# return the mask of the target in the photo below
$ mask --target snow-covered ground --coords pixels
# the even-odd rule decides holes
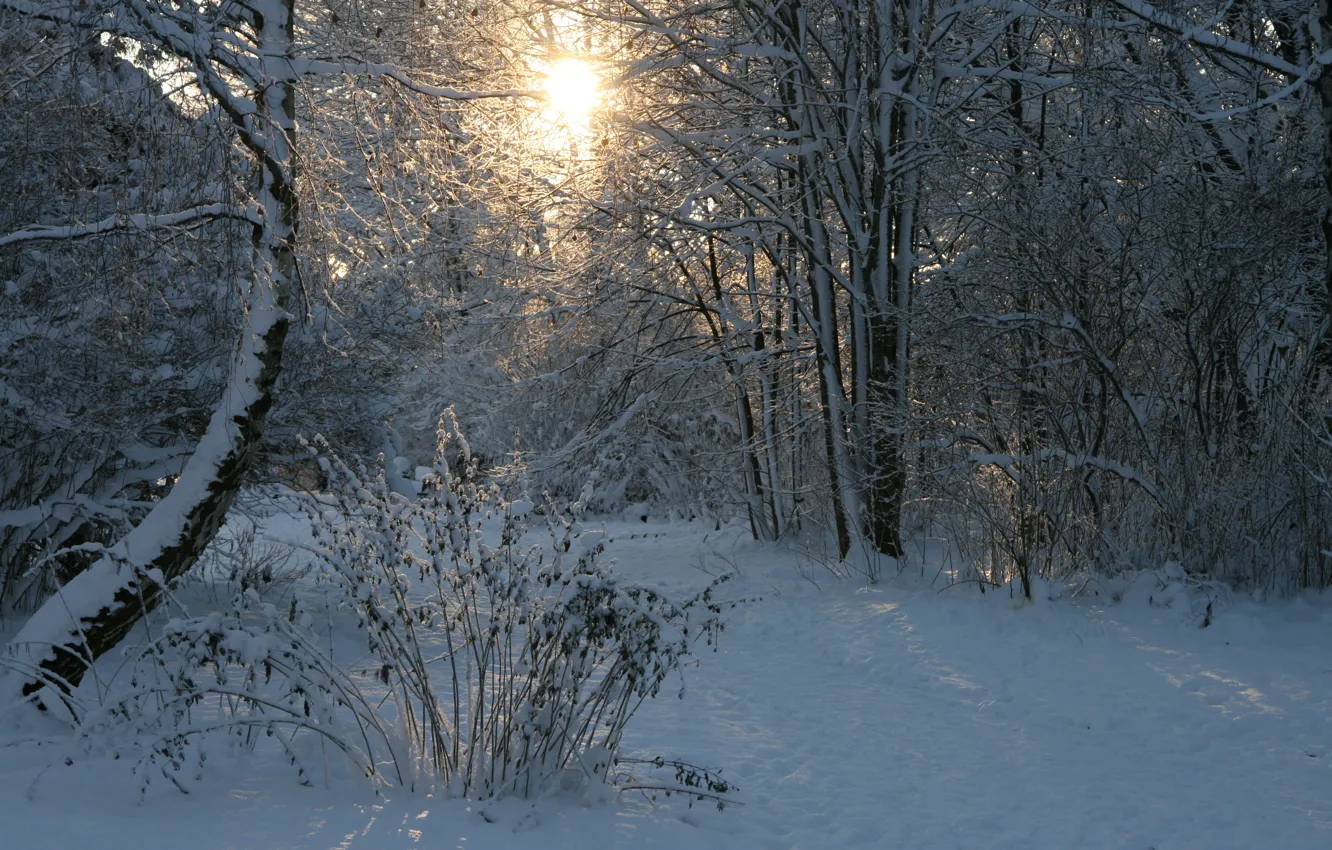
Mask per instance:
[[[632,794],[600,803],[558,798],[485,804],[399,793],[378,799],[365,787],[301,788],[280,763],[222,767],[190,797],[160,789],[143,802],[120,762],[49,764],[51,751],[24,743],[0,748],[0,848],[353,848],[690,848],[1021,848],[1147,850],[1253,848],[1332,849],[1332,597],[1230,602],[1205,630],[1175,609],[1148,604],[1156,588],[1139,583],[1116,606],[1103,594],[1015,607],[1006,592],[982,594],[974,583],[939,592],[914,572],[876,587],[828,578],[787,551],[742,540],[739,531],[706,532],[696,525],[611,524],[611,554],[628,576],[678,593],[709,581],[708,572],[739,569],[729,594],[763,597],[732,612],[719,649],[688,672],[686,698],[677,701],[672,690],[643,708],[629,729],[627,750],[717,767],[740,787],[727,810]]]

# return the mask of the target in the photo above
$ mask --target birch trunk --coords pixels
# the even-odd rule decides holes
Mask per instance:
[[[256,258],[245,328],[225,393],[197,447],[174,486],[137,527],[109,548],[84,572],[75,577],[33,614],[8,646],[4,665],[11,671],[0,684],[0,704],[11,698],[29,698],[49,687],[58,699],[76,687],[96,660],[119,643],[163,598],[166,586],[192,567],[221,527],[258,448],[280,370],[283,347],[289,324],[289,292],[296,265],[295,246],[298,212],[294,178],[295,93],[288,62],[294,29],[294,0],[273,0],[254,11],[255,29],[261,36],[265,77],[277,81],[254,99],[269,125],[265,135],[247,134],[247,144],[260,162],[262,178],[258,196],[264,222],[255,233]]]

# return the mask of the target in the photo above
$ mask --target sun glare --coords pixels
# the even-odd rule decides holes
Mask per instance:
[[[576,58],[562,58],[551,63],[545,70],[545,88],[548,100],[547,118],[564,124],[571,129],[584,130],[588,127],[591,114],[597,106],[600,98],[598,75],[587,62]]]

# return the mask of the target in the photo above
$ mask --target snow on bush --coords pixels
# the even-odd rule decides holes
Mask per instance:
[[[247,747],[273,739],[305,783],[329,771],[328,754],[340,752],[358,773],[389,785],[469,796],[529,795],[608,781],[626,725],[640,704],[657,693],[701,640],[711,646],[722,627],[715,583],[679,604],[648,588],[622,584],[601,562],[605,537],[547,511],[545,545],[520,544],[531,503],[506,501],[479,479],[451,416],[441,421],[437,459],[416,500],[395,492],[384,472],[347,464],[323,447],[314,450],[330,481],[329,492],[301,502],[314,534],[315,575],[329,588],[337,609],[351,613],[368,653],[352,667],[337,663],[301,593],[282,605],[271,604],[252,583],[238,589],[226,610],[170,620],[134,659],[130,679],[83,716],[78,731],[88,750],[131,750],[144,787],[161,775],[185,791],[184,777],[198,776],[220,740]]]
[[[1229,608],[1232,602],[1232,592],[1229,586],[1207,574],[1190,572],[1177,562],[1168,562],[1155,570],[1144,570],[1126,574],[1107,580],[1106,585],[1113,602],[1133,606],[1146,606],[1174,611],[1181,623],[1205,628],[1211,624],[1221,608]]]

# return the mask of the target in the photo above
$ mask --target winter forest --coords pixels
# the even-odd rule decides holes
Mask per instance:
[[[0,0],[0,823],[21,847],[474,848],[1324,848],[1332,845],[1332,78],[1331,0]]]

